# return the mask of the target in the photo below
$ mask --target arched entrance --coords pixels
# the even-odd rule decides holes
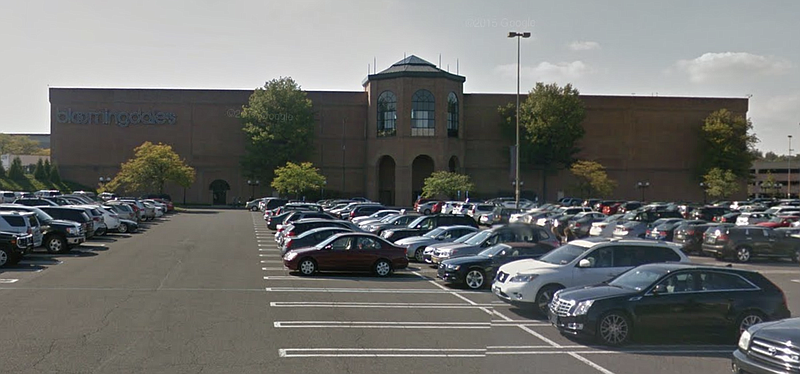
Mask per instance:
[[[395,203],[395,170],[396,164],[394,160],[391,156],[382,156],[378,164],[378,190],[379,202],[387,206],[393,206]]]
[[[460,167],[459,164],[458,158],[456,156],[452,156],[449,161],[448,166],[449,171],[455,173],[459,172]]]
[[[224,180],[218,179],[210,183],[209,188],[212,192],[212,205],[223,205],[227,204],[227,192],[230,188],[229,184]]]
[[[416,201],[417,197],[421,195],[424,184],[424,180],[432,174],[434,170],[434,163],[432,157],[425,155],[419,155],[412,161],[412,201]]]

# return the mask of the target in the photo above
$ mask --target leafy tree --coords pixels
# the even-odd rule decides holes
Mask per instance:
[[[49,179],[52,183],[57,184],[61,184],[62,182],[58,168],[57,166],[54,162],[51,166],[50,174],[49,175]]]
[[[779,190],[778,183],[772,172],[768,170],[766,179],[761,183],[761,189],[767,191],[765,192],[775,198]]]
[[[43,163],[45,174],[46,172],[47,179],[49,179],[51,172],[52,168],[49,158],[44,160],[44,165]]]
[[[465,193],[474,190],[474,185],[470,180],[470,176],[447,171],[436,171],[424,180],[422,196],[425,198],[430,198],[442,195],[447,196],[454,199],[460,190]]]
[[[44,164],[41,158],[37,161],[34,171],[34,178],[37,180],[43,181],[48,179],[45,170]]]
[[[708,173],[703,176],[703,179],[706,191],[709,197],[716,198],[725,198],[735,193],[739,190],[739,182],[740,178],[731,170],[725,170],[718,168],[713,168]]]
[[[0,134],[0,154],[31,155],[41,151],[41,149],[36,141],[31,140],[28,136],[14,136],[7,134]]]
[[[11,165],[10,165],[8,173],[8,177],[13,180],[24,180],[25,176],[24,169],[22,165],[20,157],[15,157],[12,161]]]
[[[135,153],[134,157],[121,165],[121,170],[111,181],[105,185],[105,190],[112,191],[121,188],[127,191],[150,192],[163,193],[166,183],[172,182],[184,187],[188,187],[195,181],[195,170],[191,167],[174,151],[170,145],[160,143],[156,144],[147,141],[134,149]]]
[[[579,96],[579,91],[568,84],[562,88],[555,84],[546,84],[539,82],[530,92],[525,100],[520,103],[520,166],[527,164],[542,172],[542,197],[547,198],[547,177],[569,166],[575,161],[574,157],[580,150],[576,144],[584,136],[585,131],[581,124],[585,116],[584,104]],[[516,123],[515,104],[497,108],[502,118],[501,128],[506,136],[515,139]]]
[[[618,184],[609,178],[604,168],[600,163],[592,161],[585,161],[581,160],[576,162],[571,166],[570,170],[578,178],[578,189],[582,197],[605,197],[611,194]]]
[[[756,156],[754,147],[758,140],[755,134],[751,134],[753,127],[751,121],[724,109],[720,109],[712,113],[706,118],[700,134],[701,157],[699,175],[706,176],[714,169],[726,170],[731,172],[738,178],[748,178],[749,170]]]
[[[314,120],[311,101],[297,83],[288,76],[266,82],[263,88],[257,88],[251,96],[248,104],[243,107],[241,118],[244,124],[243,128],[247,138],[245,152],[240,161],[247,176],[264,180],[272,179],[269,172],[291,160],[305,160],[313,148]]]
[[[298,197],[307,190],[319,190],[325,185],[326,179],[311,162],[305,162],[298,164],[287,162],[285,166],[278,168],[274,171],[275,177],[271,183],[271,186],[282,195],[294,195]]]
[[[766,152],[765,154],[761,155],[760,151],[756,150],[754,154],[757,155],[755,159],[760,160],[771,162],[785,162],[790,160],[794,162],[795,161],[800,161],[800,154],[796,154],[791,156],[785,155],[778,155],[771,151]]]

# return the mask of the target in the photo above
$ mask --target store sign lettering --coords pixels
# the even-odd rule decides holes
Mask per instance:
[[[91,111],[74,111],[70,108],[56,110],[56,119],[58,123],[69,124],[97,124],[108,125],[115,124],[121,127],[127,127],[131,125],[172,125],[176,123],[177,117],[175,113],[151,110],[147,111],[138,110],[129,112],[125,111],[111,111],[107,109]]]

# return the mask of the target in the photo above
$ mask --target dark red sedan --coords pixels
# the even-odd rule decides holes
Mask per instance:
[[[287,252],[283,258],[284,265],[291,270],[299,271],[301,275],[311,275],[320,271],[370,271],[378,276],[383,277],[390,275],[394,270],[406,268],[408,264],[405,247],[396,246],[380,237],[369,233],[344,233],[335,235],[312,247],[299,248]]]

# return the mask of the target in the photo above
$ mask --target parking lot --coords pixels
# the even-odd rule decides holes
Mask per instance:
[[[544,321],[499,301],[489,291],[471,291],[445,286],[434,279],[434,269],[416,264],[383,280],[367,274],[323,274],[306,278],[284,271],[273,236],[258,213],[228,210],[193,210],[144,225],[143,233],[110,236],[91,241],[68,255],[33,254],[17,266],[0,271],[0,294],[3,304],[1,344],[12,348],[0,351],[5,372],[67,372],[74,373],[137,372],[191,373],[202,372],[376,373],[423,373],[435,371],[478,373],[494,371],[552,373],[728,373],[733,346],[704,343],[633,344],[620,349],[597,347],[566,339]],[[763,262],[739,266],[761,270],[786,292],[791,311],[800,310],[800,269],[795,264]],[[699,262],[715,262],[706,258],[695,258]]]

